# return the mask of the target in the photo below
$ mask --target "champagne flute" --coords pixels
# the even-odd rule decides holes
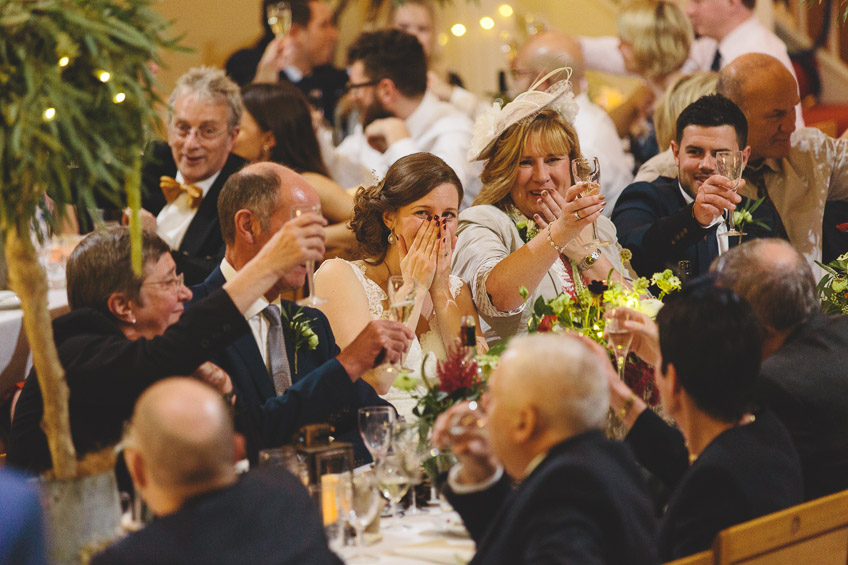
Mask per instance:
[[[366,447],[374,460],[377,461],[388,453],[391,442],[393,427],[396,420],[396,413],[394,408],[390,406],[373,406],[360,408],[358,412],[358,421],[360,434]]]
[[[356,549],[353,554],[345,558],[345,563],[372,563],[377,561],[376,557],[363,553],[362,549],[364,545],[364,530],[376,517],[381,505],[381,500],[376,477],[372,470],[360,473],[354,473],[339,486],[347,490],[347,493],[339,498],[344,506],[347,521],[354,529],[356,533]]]
[[[417,281],[415,278],[405,278],[402,276],[390,276],[388,280],[387,291],[388,301],[391,314],[393,319],[402,323],[407,323],[415,304]]]
[[[267,22],[272,31],[277,38],[285,38],[289,34],[292,21],[292,15],[291,8],[288,2],[281,1],[267,4],[266,13]]]
[[[590,158],[578,158],[571,161],[572,166],[573,182],[576,184],[584,184],[585,188],[580,193],[580,197],[591,196],[600,193],[600,165],[597,157]],[[600,240],[598,236],[596,221],[592,223],[593,240],[584,247],[588,250],[591,251],[610,244],[610,241]]]
[[[395,528],[403,528],[399,523],[399,503],[411,486],[411,477],[408,471],[405,459],[402,453],[392,453],[381,458],[378,462],[375,469],[380,491],[383,496],[391,505],[391,515],[394,519]]]
[[[314,295],[314,280],[315,260],[309,260],[306,262],[307,278],[307,294],[304,298],[297,301],[297,304],[303,306],[318,307],[327,301]],[[321,207],[319,203],[318,205],[304,205],[294,206],[291,210],[291,218],[294,219],[308,213],[312,213],[321,215]]]
[[[743,152],[739,150],[722,150],[716,152],[716,160],[717,172],[730,180],[734,183],[732,190],[736,192],[745,165]],[[726,236],[741,236],[746,234],[737,230],[735,226],[734,217],[734,211],[728,210],[727,226],[729,230],[719,235]]]
[[[629,352],[633,337],[632,333],[626,328],[624,323],[627,319],[626,310],[613,310],[610,315],[605,321],[605,333],[607,341],[615,357],[619,378],[624,381],[625,368],[626,360]]]

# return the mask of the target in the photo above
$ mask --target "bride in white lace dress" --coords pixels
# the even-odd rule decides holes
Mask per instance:
[[[328,302],[320,307],[328,318],[338,345],[344,349],[371,319],[389,319],[386,287],[390,276],[400,275],[418,280],[415,306],[407,323],[415,331],[417,339],[412,342],[402,365],[414,377],[419,377],[423,359],[428,353],[427,377],[435,377],[435,358],[444,359],[446,351],[458,336],[462,317],[468,315],[477,316],[469,290],[462,280],[449,274],[456,235],[458,207],[462,199],[461,185],[453,170],[438,157],[424,152],[401,158],[388,171],[385,179],[378,185],[359,189],[355,198],[355,210],[351,224],[365,259],[353,262],[337,259],[327,260],[315,274],[316,293]],[[409,392],[393,387],[394,373],[377,368],[362,377],[409,419],[415,403]],[[484,339],[480,335],[478,347],[486,348]]]

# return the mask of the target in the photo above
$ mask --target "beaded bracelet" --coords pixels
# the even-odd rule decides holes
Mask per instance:
[[[545,229],[548,242],[560,255],[565,255],[564,248],[557,245],[553,240],[550,232],[551,230],[551,226],[552,225],[548,224]]]

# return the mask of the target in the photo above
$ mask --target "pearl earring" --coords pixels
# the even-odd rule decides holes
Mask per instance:
[[[392,232],[390,232],[387,238],[387,240],[390,245],[394,245],[397,241],[397,239],[396,235]]]

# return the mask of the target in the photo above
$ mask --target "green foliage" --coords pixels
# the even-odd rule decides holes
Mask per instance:
[[[94,209],[95,195],[121,205],[138,200],[138,159],[158,118],[154,105],[157,101],[151,64],[159,64],[158,49],[179,49],[175,41],[164,36],[170,24],[152,10],[153,0],[8,0],[0,3],[0,156],[4,165],[0,179],[0,228],[5,230],[14,225],[25,232],[35,211],[45,194],[57,203],[56,212],[61,213],[65,203]],[[109,81],[101,82],[101,71],[110,73]],[[48,109],[55,113],[50,120]]]
[[[843,24],[848,18],[848,0],[840,0],[841,12],[838,17]],[[801,4],[806,4],[811,5],[814,0],[801,0]],[[822,4],[822,0],[816,0],[818,4]]]
[[[825,273],[819,282],[817,288],[821,301],[822,310],[829,315],[843,315],[848,314],[848,253],[844,253],[826,265],[816,261],[818,265],[824,269]]]

